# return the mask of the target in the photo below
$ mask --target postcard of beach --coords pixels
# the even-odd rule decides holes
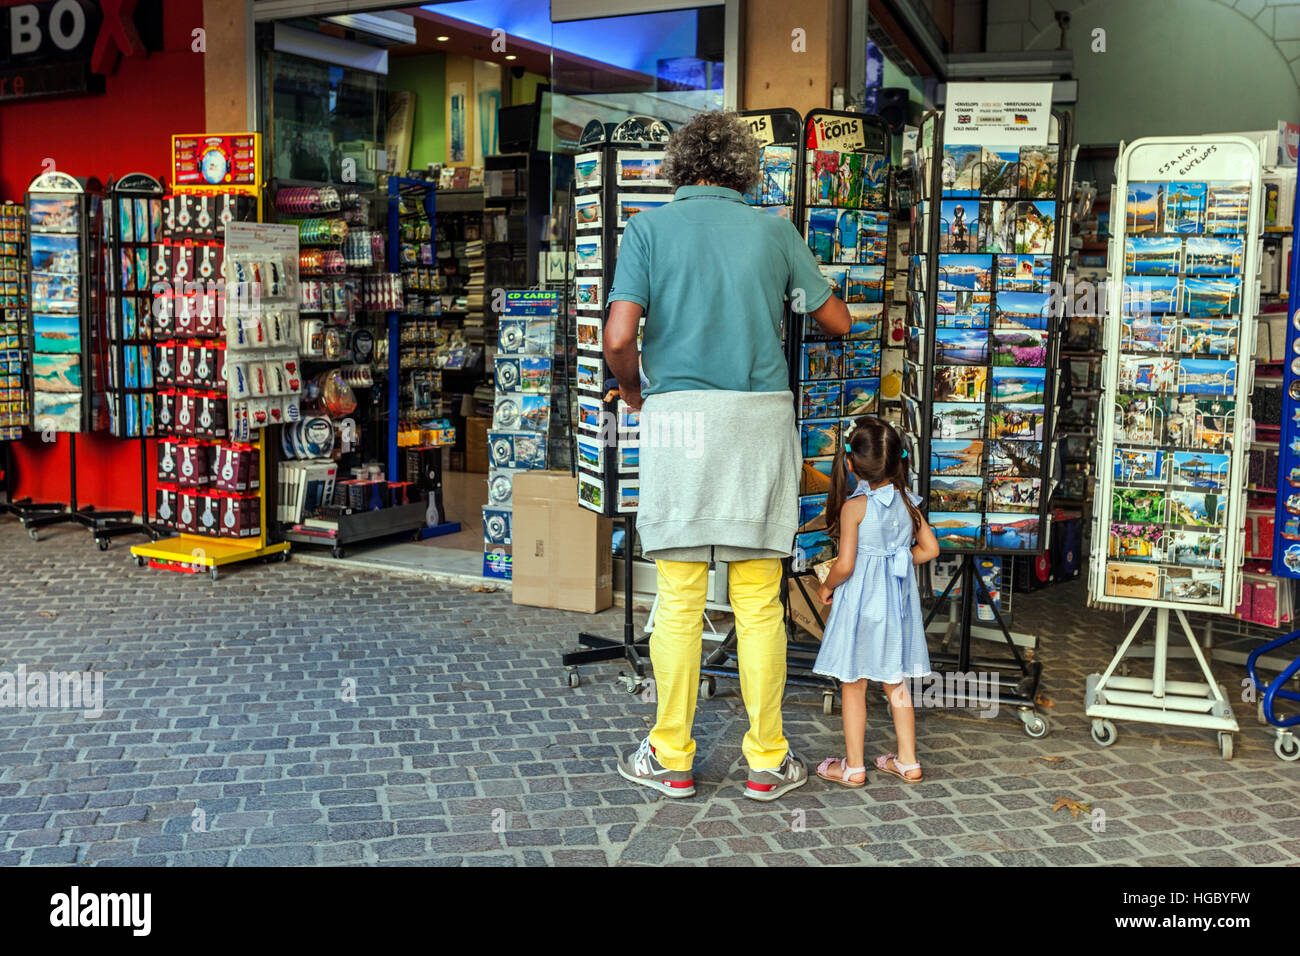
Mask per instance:
[[[928,510],[932,513],[936,511],[943,512],[977,512],[981,510],[980,505],[982,482],[977,478],[935,478],[930,479]]]
[[[800,419],[818,419],[839,417],[841,413],[843,389],[843,383],[836,381],[804,384],[800,388],[801,399],[800,404]]]
[[[1250,184],[1246,182],[1210,182],[1207,187],[1205,232],[1211,234],[1240,234],[1246,231],[1248,224]]]
[[[1044,406],[1020,403],[1000,403],[990,407],[988,432],[990,438],[999,439],[1033,440],[1041,441],[1043,437],[1044,419]]]
[[[1126,232],[1130,234],[1163,232],[1163,216],[1165,209],[1165,194],[1166,184],[1162,182],[1129,182],[1127,188],[1126,211]]]
[[[985,146],[980,161],[983,167],[980,176],[980,195],[986,197],[1015,198],[1019,190],[1019,148]]]
[[[932,439],[930,443],[930,472],[935,475],[980,475],[983,470],[984,446],[983,441],[955,440],[940,440]]]
[[[977,550],[980,546],[982,537],[981,532],[983,519],[980,513],[946,512],[931,511],[928,520],[941,548],[957,550]]]
[[[879,265],[853,265],[848,267],[845,282],[845,294],[844,298],[847,303],[883,303],[884,279],[884,267]]]
[[[662,174],[663,154],[657,155],[641,151],[632,151],[618,150],[617,155],[617,184],[623,186],[666,186],[670,184]]]
[[[1019,150],[1019,195],[1026,198],[1049,198],[1055,196],[1058,184],[1059,145],[1045,145],[1043,146],[1021,146]]]
[[[1183,307],[1187,314],[1194,318],[1231,314],[1240,311],[1242,281],[1241,277],[1217,278],[1188,277],[1184,282],[1184,300]]]
[[[998,477],[988,480],[988,507],[997,511],[1034,512],[1040,510],[1041,478]]]
[[[576,458],[578,466],[602,475],[604,471],[604,443],[600,440],[576,434],[575,439]]]
[[[639,470],[639,445],[620,444],[617,449],[617,469],[620,474],[636,474]]]
[[[1222,526],[1226,508],[1226,497],[1218,494],[1187,491],[1173,491],[1168,494],[1170,505],[1169,523],[1173,524],[1197,527],[1209,527]]]
[[[833,469],[833,458],[829,457],[812,459],[805,458],[802,464],[800,484],[800,494],[824,494],[828,492],[830,484],[830,475]]]
[[[801,533],[812,531],[825,530],[827,526],[826,511],[827,495],[823,494],[802,496],[798,497],[799,519],[797,531]]]
[[[1141,277],[1125,277],[1123,289],[1123,311],[1128,312],[1163,313],[1176,312],[1178,308],[1179,278],[1171,276],[1145,276]]]
[[[34,348],[35,352],[52,353],[75,353],[81,351],[80,320],[77,314],[58,314],[37,312],[32,315]]]
[[[599,394],[603,392],[602,363],[599,358],[579,354],[576,360],[576,386],[579,390]]]
[[[824,380],[841,378],[843,346],[840,342],[813,342],[803,344],[801,362],[801,380]]]
[[[851,417],[875,413],[877,409],[881,386],[881,380],[877,378],[855,378],[844,381],[844,414]]]
[[[650,194],[618,193],[618,218],[617,223],[620,228],[627,225],[628,221],[639,213],[664,206],[673,198],[666,194]]]
[[[992,287],[992,257],[988,255],[962,255],[940,254],[938,261],[939,290],[970,291],[974,290],[989,291]]]
[[[1244,258],[1244,240],[1240,238],[1197,236],[1186,239],[1185,252],[1186,273],[1190,275],[1214,275],[1221,276],[1237,274],[1242,271]]]
[[[976,199],[947,199],[940,203],[940,234],[939,251],[943,253],[971,253],[977,250],[977,236],[980,202]]]
[[[820,265],[819,269],[830,285],[833,293],[847,302],[852,300],[846,299],[845,282],[849,266],[843,265]]]
[[[955,401],[984,403],[986,401],[988,368],[984,366],[945,366],[935,365],[933,373],[934,400],[939,401]]]
[[[1237,354],[1240,335],[1240,321],[1235,318],[1213,319],[1194,319],[1189,317],[1182,320],[1180,324],[1180,351],[1187,354],[1223,355],[1232,356]]]
[[[984,437],[985,415],[985,406],[968,403],[937,403],[932,404],[932,437],[940,439],[967,439]]]
[[[795,551],[796,559],[802,560],[802,566],[810,568],[825,561],[832,560],[835,556],[835,543],[824,530],[798,533],[795,540]]]
[[[575,208],[575,228],[580,231],[601,228],[601,198],[599,194],[576,196],[574,200]]]
[[[80,362],[80,355],[67,353],[32,353],[32,367],[33,387],[36,391],[47,392],[80,392],[82,388],[82,378]]]
[[[1179,359],[1179,370],[1176,389],[1181,393],[1228,395],[1235,391],[1237,363],[1233,360],[1221,359],[1185,359]]]
[[[847,305],[850,314],[851,324],[849,332],[843,337],[848,340],[867,339],[883,339],[885,328],[885,304],[881,302],[868,302],[866,303],[851,303]]]
[[[1166,187],[1165,217],[1164,231],[1168,233],[1198,233],[1202,232],[1206,205],[1207,190],[1205,182],[1169,182]]]
[[[1142,600],[1156,600],[1159,596],[1159,568],[1140,564],[1111,561],[1106,564],[1106,578],[1105,593],[1111,596]]]
[[[996,366],[991,369],[992,387],[992,402],[1044,403],[1046,369],[1029,367],[1000,367]]]
[[[1041,475],[1042,444],[1030,441],[991,440],[986,443],[988,451],[988,472],[990,476],[1005,477],[1037,477]]]
[[[975,330],[940,328],[935,331],[935,363],[945,365],[989,365],[989,340],[988,333],[982,330]]]
[[[843,374],[845,378],[879,377],[881,365],[881,343],[878,338],[867,340],[849,340],[844,343]]]
[[[1164,465],[1164,452],[1159,450],[1124,447],[1116,446],[1113,455],[1113,475],[1115,480],[1127,484],[1141,482],[1156,482],[1165,480]]]
[[[980,161],[983,149],[980,145],[944,145],[943,150],[941,176],[943,195],[953,197],[978,197],[980,193],[980,184],[982,168]]]
[[[1125,263],[1125,271],[1132,275],[1150,275],[1169,276],[1179,274],[1180,254],[1182,247],[1182,240],[1175,237],[1132,235],[1126,238]]]
[[[1046,330],[1049,317],[1051,313],[1052,299],[1049,293],[1000,291],[997,296],[994,328],[1038,330]]]
[[[814,458],[834,455],[839,447],[841,429],[839,419],[824,419],[826,420],[804,421],[799,424],[802,453],[804,458]]]
[[[990,512],[986,514],[985,547],[991,550],[1037,550],[1040,530],[1040,516],[1021,513],[1000,513]]]
[[[991,253],[1015,253],[1015,227],[1013,222],[1007,218],[1007,204],[999,201],[985,201],[980,203],[978,226],[978,240],[977,251]]]
[[[992,364],[996,366],[1041,367],[1046,366],[1046,347],[1047,335],[1045,331],[1029,329],[995,329],[991,333],[993,349]]]
[[[1007,214],[1014,217],[1016,227],[1014,250],[1003,250],[1031,254],[1050,254],[1053,250],[1055,235],[1056,202],[1052,201],[1018,202]]]
[[[576,270],[597,269],[603,268],[602,253],[602,240],[599,234],[578,236],[575,243],[575,266]]]
[[[1115,488],[1112,493],[1112,516],[1115,521],[1137,523],[1165,523],[1165,492],[1159,489]]]
[[[578,154],[575,158],[575,165],[574,186],[576,190],[601,186],[601,153],[597,152]]]
[[[1230,455],[1203,451],[1173,451],[1172,474],[1175,483],[1197,488],[1209,488],[1221,491],[1226,487],[1230,465]]]

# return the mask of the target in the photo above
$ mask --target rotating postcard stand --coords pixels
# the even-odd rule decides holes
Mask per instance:
[[[1112,206],[1106,336],[1102,408],[1114,408],[1113,418],[1102,423],[1099,469],[1089,586],[1090,601],[1098,605],[1136,605],[1144,608],[1103,674],[1088,676],[1085,701],[1094,741],[1108,747],[1117,737],[1113,719],[1215,730],[1223,758],[1231,759],[1237,722],[1185,617],[1187,610],[1228,615],[1240,604],[1245,508],[1245,450],[1249,427],[1262,221],[1260,148],[1245,136],[1207,135],[1140,138],[1121,151]],[[1205,682],[1168,680],[1170,612],[1177,618]],[[1116,676],[1123,661],[1140,655],[1132,643],[1154,611],[1153,677]]]
[[[33,338],[32,428],[45,436],[68,432],[69,501],[65,509],[40,511],[28,504],[19,518],[33,540],[39,540],[40,529],[60,524],[78,524],[94,532],[102,522],[130,518],[130,511],[100,511],[92,505],[79,506],[77,491],[77,432],[97,430],[101,425],[105,374],[100,221],[102,210],[101,186],[97,180],[77,178],[54,170],[34,178],[27,192],[31,261],[30,273]]]
[[[110,386],[108,394],[111,432],[116,436],[137,439],[140,457],[140,520],[117,521],[94,528],[93,533],[99,550],[106,550],[114,537],[139,534],[156,541],[168,533],[150,524],[148,440],[154,433],[152,358],[152,311],[154,303],[149,270],[149,251],[159,232],[163,186],[156,178],[135,172],[109,184],[107,192],[107,212],[103,222],[106,248],[105,295],[109,326],[110,358]]]
[[[624,619],[622,640],[582,632],[577,639],[585,649],[563,654],[562,661],[570,687],[580,686],[579,665],[623,658],[632,671],[618,676],[630,693],[638,693],[645,677],[649,653],[649,635],[638,637],[633,619],[636,510],[639,500],[639,415],[620,402],[617,384],[603,358],[604,295],[614,275],[618,247],[626,221],[639,212],[665,204],[673,199],[669,184],[661,175],[663,148],[670,132],[667,123],[638,115],[610,127],[594,119],[583,129],[575,162],[574,200],[577,348],[574,382],[578,421],[572,436],[580,505],[598,513],[624,522]]]
[[[988,557],[1007,559],[1044,552],[1047,545],[1060,314],[1051,284],[1063,282],[1071,163],[1068,117],[1050,111],[1050,95],[1032,84],[957,84],[949,89],[949,110],[932,112],[922,122],[915,180],[919,199],[913,209],[903,403],[905,439],[912,462],[914,488],[944,551],[960,556],[959,566],[925,618],[926,633],[944,633],[943,650],[930,656],[934,673],[960,678],[975,671],[991,673],[993,690],[978,700],[958,695],[959,706],[986,706],[989,697],[1018,714],[1029,737],[1044,737],[1051,728],[1035,708],[1042,664],[1020,648],[1034,638],[1011,633],[976,561]],[[994,658],[973,652],[975,637],[1003,642],[1011,657]],[[977,602],[990,608],[997,628],[976,627]],[[1008,102],[995,113],[1006,122],[988,122],[988,101],[1000,95]],[[1037,109],[1026,111],[1016,104],[1038,96]],[[953,617],[945,624],[934,620],[946,605]]]

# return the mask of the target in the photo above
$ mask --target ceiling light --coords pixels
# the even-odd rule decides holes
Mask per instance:
[[[449,36],[443,35],[435,38],[437,42],[447,42],[450,38]]]
[[[515,60],[517,57],[514,55],[506,55],[505,58],[506,60],[511,61]]]

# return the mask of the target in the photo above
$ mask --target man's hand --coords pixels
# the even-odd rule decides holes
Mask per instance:
[[[818,591],[818,598],[821,603],[826,604],[832,603],[833,595],[833,590],[824,584],[820,584]]]
[[[620,385],[619,392],[620,398],[633,410],[639,411],[642,407],[643,399],[641,388],[639,384],[631,388],[626,388]]]

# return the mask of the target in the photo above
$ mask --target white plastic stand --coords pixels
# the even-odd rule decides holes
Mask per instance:
[[[1215,679],[1182,610],[1174,609],[1192,652],[1205,678],[1205,683],[1167,680],[1166,672],[1169,650],[1169,608],[1155,608],[1155,637],[1152,645],[1153,673],[1151,679],[1114,675],[1152,610],[1145,607],[1104,673],[1088,675],[1086,687],[1086,716],[1092,719],[1091,731],[1094,742],[1108,747],[1117,739],[1117,731],[1110,719],[1128,720],[1172,726],[1200,728],[1217,731],[1220,751],[1224,759],[1232,759],[1233,735],[1239,728],[1228,701]]]

